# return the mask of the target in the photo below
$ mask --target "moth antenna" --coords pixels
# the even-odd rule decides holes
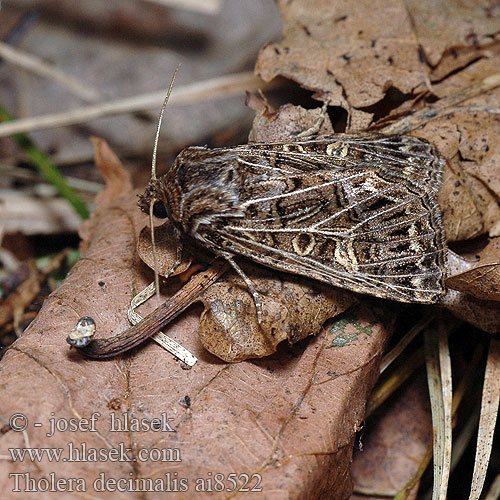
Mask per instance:
[[[154,204],[156,200],[153,198],[150,204],[149,216],[151,232],[151,241],[153,257],[154,274],[155,290],[157,298],[160,299],[159,284],[158,262],[155,242],[153,214]]]
[[[168,91],[163,103],[160,113],[157,126],[152,157],[151,175],[151,179],[156,179],[156,168],[157,152],[160,132],[163,116],[174,85],[175,79],[180,68],[181,64],[179,63],[175,70],[170,83]],[[157,298],[160,299],[158,263],[154,232],[153,210],[154,204],[157,201],[154,197],[150,202],[150,208],[149,213],[151,236],[151,242],[152,248],[155,279],[155,289]]]
[[[158,121],[152,157],[151,178],[156,180],[156,167],[157,151],[158,145],[161,126],[164,113],[166,107],[173,88],[174,83],[178,72],[180,68],[181,64],[179,63],[175,70],[170,83],[168,91],[163,103],[160,113]]]

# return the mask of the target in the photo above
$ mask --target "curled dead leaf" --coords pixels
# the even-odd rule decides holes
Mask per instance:
[[[498,33],[498,17],[494,15],[486,2],[477,2],[466,3],[455,0],[410,0],[405,3],[413,25],[416,37],[425,54],[426,59],[432,67],[437,66],[446,51],[451,49],[470,48],[477,48],[490,43],[494,35]]]
[[[448,270],[449,274],[447,279],[448,291],[446,295],[442,300],[441,305],[445,307],[452,313],[459,318],[475,326],[480,329],[490,333],[496,333],[500,332],[500,317],[497,312],[498,310],[498,304],[496,301],[479,299],[470,294],[465,291],[460,291],[451,289],[451,284],[453,284],[456,276],[466,275],[474,270],[478,261],[467,259],[449,250],[448,253]]]
[[[458,159],[456,156],[445,164],[443,179],[443,183],[439,195],[438,200],[443,213],[443,224],[447,241],[449,242],[466,240],[480,235],[484,230],[484,224],[481,212],[476,205],[472,196],[470,184],[467,176],[461,167]]]
[[[497,132],[498,126],[498,109],[497,104],[500,97],[500,88],[496,88],[463,101],[460,105],[449,108],[445,114],[425,124],[417,130],[414,134],[434,142],[448,162],[439,199],[444,215],[445,230],[448,241],[458,241],[475,237],[493,229],[500,219],[500,139]],[[487,61],[481,60],[433,87],[433,93],[442,97],[487,79],[493,74],[495,78],[500,59],[500,49],[496,49]]]
[[[326,2],[311,2],[302,0],[290,3],[283,0],[277,3],[284,19],[282,41],[269,43],[261,50],[256,66],[256,71],[266,82],[278,75],[284,76],[315,92],[317,97],[333,105],[342,107],[351,113],[351,128],[359,129],[366,127],[371,122],[372,114],[362,109],[381,101],[389,88],[394,87],[405,93],[410,93],[427,78],[428,68],[420,58],[418,42],[415,38],[412,24],[404,5],[380,4],[375,9],[369,1],[354,2],[344,1],[332,3]],[[391,19],[390,27],[386,22]]]
[[[315,126],[322,117],[321,109],[306,110],[300,106],[294,106],[290,104],[283,105],[277,110],[273,109],[266,101],[254,95],[247,96],[247,105],[254,109],[256,113],[253,123],[253,126],[249,136],[249,142],[260,142],[286,140],[288,138],[292,138],[298,134]],[[325,116],[318,131],[319,135],[330,134],[334,132],[329,117]]]
[[[207,307],[201,316],[199,332],[200,339],[206,349],[226,362],[235,362],[250,358],[267,356],[275,352],[279,343],[285,340],[292,344],[309,336],[317,334],[326,320],[335,317],[357,302],[356,296],[348,291],[335,288],[301,277],[285,274],[252,264],[244,264],[244,270],[254,284],[260,296],[263,314],[262,323],[258,324],[254,302],[244,283],[236,273],[227,274],[202,294],[202,299]]]
[[[492,301],[500,301],[500,238],[497,237],[490,240],[484,249],[479,254],[479,261],[473,268],[451,276],[447,280],[447,286],[455,290],[461,291],[470,294],[478,299]]]
[[[178,244],[172,226],[169,221],[163,224],[155,227],[154,233],[155,237],[157,256],[157,270],[160,276],[177,275],[187,270],[191,264],[189,257],[186,252],[183,252],[181,263],[174,269],[175,264],[178,256]],[[137,252],[142,261],[150,268],[154,270],[154,261],[151,238],[151,230],[147,225],[141,232],[137,244]]]

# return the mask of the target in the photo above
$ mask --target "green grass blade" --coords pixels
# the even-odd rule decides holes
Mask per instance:
[[[24,134],[14,134],[14,139],[23,150],[32,163],[36,167],[46,180],[54,186],[59,194],[67,200],[82,219],[87,219],[90,215],[89,209],[85,203],[78,195],[68,184],[65,179],[57,169],[50,161],[45,153],[39,149],[29,137]],[[0,121],[9,121],[14,120],[12,116],[0,103]]]

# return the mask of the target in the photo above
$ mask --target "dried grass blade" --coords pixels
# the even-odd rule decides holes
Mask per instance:
[[[490,342],[490,346],[485,373],[478,433],[478,437],[476,451],[475,463],[469,500],[474,500],[479,499],[484,483],[492,448],[493,438],[497,417],[500,398],[500,340],[492,337]]]
[[[366,415],[367,417],[389,398],[404,382],[410,378],[420,366],[424,363],[425,359],[423,349],[419,349],[412,354],[389,378],[375,388],[367,404]]]
[[[381,362],[380,371],[381,375],[392,363],[406,348],[419,333],[423,331],[428,324],[433,320],[434,316],[432,313],[427,313],[424,317],[407,332],[394,348],[385,355]]]
[[[444,322],[440,322],[437,329],[430,328],[426,330],[425,335],[428,383],[430,396],[433,426],[433,450],[434,482],[432,500],[445,500],[450,472],[452,439],[452,392],[451,365],[448,341],[448,329],[444,327]]]
[[[473,382],[474,375],[482,359],[483,351],[481,344],[476,347],[469,369],[460,380],[453,396],[452,409],[452,418],[454,417],[462,399]],[[414,487],[421,478],[429,464],[432,457],[432,445],[430,445],[422,459],[416,472],[398,493],[393,500],[406,500],[413,491]],[[459,461],[460,449],[463,444],[459,442],[456,452],[453,445],[451,469],[453,471],[453,461],[456,456]],[[466,434],[458,436],[465,442],[467,442],[467,429],[463,428],[462,432]],[[431,495],[423,495],[423,498],[427,498]],[[475,424],[472,420],[471,425]]]

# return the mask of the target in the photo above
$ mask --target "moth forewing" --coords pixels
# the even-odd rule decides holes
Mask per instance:
[[[226,258],[242,256],[269,267],[309,277],[353,291],[406,302],[435,303],[444,292],[446,248],[437,197],[441,182],[443,161],[434,145],[425,140],[409,136],[365,134],[338,134],[307,140],[251,144],[224,149],[188,148],[181,152],[167,173],[150,186],[143,197],[142,207],[153,197],[164,202],[167,215],[182,238],[188,238]]]

